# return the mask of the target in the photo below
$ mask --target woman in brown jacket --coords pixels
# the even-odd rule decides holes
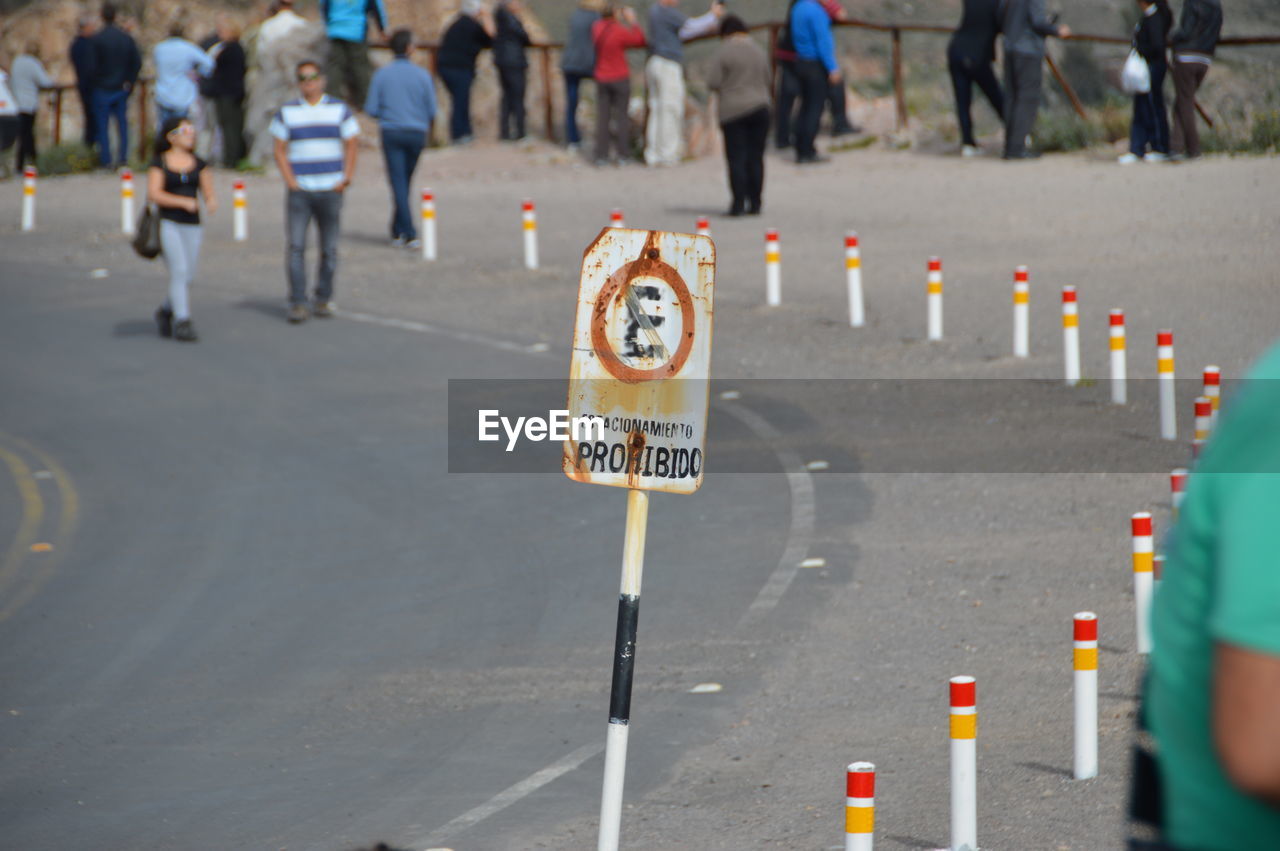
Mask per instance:
[[[718,115],[724,137],[728,175],[732,198],[728,216],[756,215],[761,212],[764,175],[764,155],[770,123],[771,74],[767,54],[750,36],[744,22],[737,15],[727,15],[721,23],[722,44],[712,60],[707,73],[707,86],[718,94]]]

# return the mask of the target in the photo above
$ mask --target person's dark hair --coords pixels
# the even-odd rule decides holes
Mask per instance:
[[[397,56],[401,56],[406,55],[412,43],[413,39],[412,32],[406,28],[401,28],[392,33],[389,40],[390,46],[393,52]]]
[[[720,28],[720,35],[723,37],[739,33],[746,33],[749,31],[746,24],[739,16],[732,14],[728,14],[723,18]]]
[[[601,13],[601,19],[614,19],[617,15],[618,7],[611,3],[602,8]]]
[[[183,38],[185,34],[185,25],[180,21],[175,21],[168,27],[168,36],[174,38]]]
[[[317,61],[312,59],[304,59],[297,63],[295,67],[295,76],[301,74],[302,70],[307,67],[315,68],[317,72],[321,72],[321,67]]]
[[[172,148],[172,144],[169,137],[173,131],[177,129],[180,125],[189,121],[189,119],[181,117],[172,117],[165,120],[161,126],[160,131],[155,141],[155,154],[157,157],[162,155]]]
[[[104,24],[109,25],[114,24],[117,14],[117,7],[112,3],[103,3],[100,14]]]

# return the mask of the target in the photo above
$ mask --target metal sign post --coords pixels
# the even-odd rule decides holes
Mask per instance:
[[[566,440],[562,465],[567,476],[581,482],[628,488],[625,540],[615,642],[598,847],[602,851],[617,851],[619,839],[649,498],[648,490],[691,494],[701,485],[707,409],[715,258],[715,247],[707,236],[608,227],[604,229],[584,254],[571,367],[568,407],[570,417],[593,418],[602,426],[594,437]]]

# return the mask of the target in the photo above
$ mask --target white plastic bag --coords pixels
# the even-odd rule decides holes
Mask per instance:
[[[1123,67],[1121,75],[1121,89],[1128,94],[1144,94],[1149,92],[1151,84],[1149,66],[1136,49],[1131,49]]]

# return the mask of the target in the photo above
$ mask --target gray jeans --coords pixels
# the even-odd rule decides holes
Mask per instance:
[[[314,297],[318,301],[332,300],[334,278],[337,266],[340,217],[343,195],[335,191],[316,192],[289,190],[286,201],[286,223],[288,239],[287,264],[290,304],[305,304],[307,281],[305,263],[308,227],[312,219],[316,220],[320,245],[320,260]]]
[[[169,272],[169,297],[164,304],[173,311],[173,318],[178,321],[190,319],[189,298],[189,287],[196,273],[199,253],[202,237],[202,227],[198,224],[184,224],[162,219],[160,225],[160,235],[163,257]]]
[[[1041,96],[1043,56],[1023,53],[1005,53],[1005,91],[1008,101],[1005,112],[1006,126],[1004,156],[1019,156],[1025,152],[1025,139],[1034,126]]]

